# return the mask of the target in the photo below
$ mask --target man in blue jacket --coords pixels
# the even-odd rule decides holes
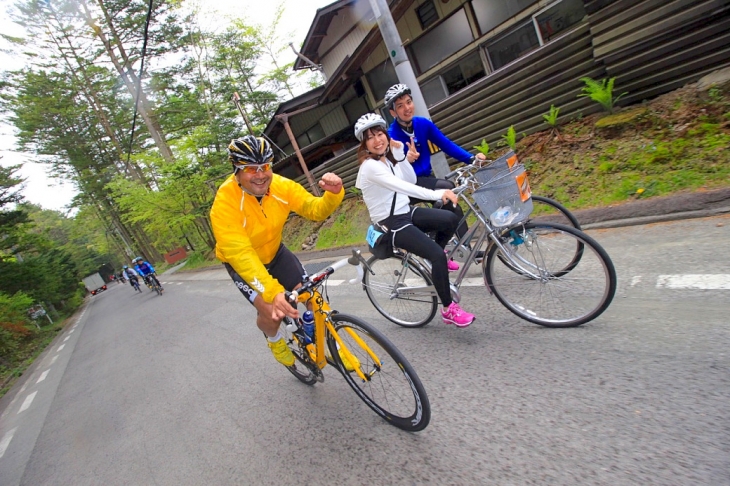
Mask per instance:
[[[388,89],[384,98],[384,103],[394,120],[390,126],[388,132],[391,138],[403,142],[408,149],[406,156],[413,167],[417,177],[417,185],[430,189],[451,189],[455,186],[451,181],[435,178],[432,172],[431,155],[441,150],[450,156],[468,165],[476,159],[480,162],[486,160],[486,155],[479,153],[475,156],[457,145],[445,136],[432,121],[426,118],[415,116],[415,106],[412,99],[410,88],[403,84],[397,84]],[[450,210],[462,218],[464,213],[458,205],[454,206],[450,204],[443,207]],[[467,227],[465,222],[457,228],[457,234],[460,238],[466,233]]]
[[[160,289],[160,292],[164,290],[162,286],[156,276],[154,267],[150,263],[146,261],[141,257],[137,257],[132,261],[135,265],[135,269],[143,278],[146,284],[150,286],[150,280],[154,280],[154,281]]]

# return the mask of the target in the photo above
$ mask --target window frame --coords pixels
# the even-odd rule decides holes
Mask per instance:
[[[436,8],[434,0],[428,0],[423,3],[415,8],[415,12],[422,30],[425,31],[429,28],[438,23],[440,19],[438,10]],[[427,24],[424,24],[424,20],[421,15],[421,10],[425,7],[430,5],[436,17]]]
[[[487,69],[488,75],[509,65],[533,51],[542,47],[547,43],[552,41],[552,38],[546,41],[543,37],[538,20],[538,17],[566,0],[555,0],[547,5],[529,14],[529,21],[527,16],[519,21],[515,22],[508,28],[480,43],[479,50],[483,55],[488,65]],[[519,30],[531,24],[536,36],[538,44],[520,54],[519,56],[497,68],[496,69],[492,57],[489,52],[489,47]],[[567,30],[579,22],[570,25]],[[492,30],[497,30],[498,26]]]

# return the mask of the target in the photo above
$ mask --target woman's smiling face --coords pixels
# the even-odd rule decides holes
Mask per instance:
[[[388,144],[388,138],[386,132],[378,127],[374,127],[366,132],[366,148],[372,155],[381,156],[386,152]]]

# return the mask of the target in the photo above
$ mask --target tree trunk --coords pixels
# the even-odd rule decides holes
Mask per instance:
[[[88,24],[101,41],[109,57],[130,93],[138,103],[137,108],[151,136],[166,163],[174,163],[175,159],[167,143],[163,132],[152,110],[151,105],[142,88],[139,78],[135,75],[124,50],[121,39],[116,35],[113,23],[101,0],[97,0],[105,16],[106,24],[112,31],[114,44],[119,49],[123,62],[121,62],[111,43],[100,27],[96,25],[85,1],[81,1]]]
[[[126,161],[122,147],[114,131],[108,118],[102,108],[102,105],[96,92],[93,88],[93,84],[88,74],[84,63],[79,55],[66,30],[62,28],[58,28],[70,51],[75,62],[76,68],[71,63],[53,32],[49,33],[66,65],[68,66],[71,76],[76,80],[88,102],[92,108],[116,152],[116,157],[125,164],[126,173],[134,179],[143,184],[149,187],[140,169],[135,165]],[[59,25],[61,25],[56,16],[55,11],[53,11],[54,18]],[[82,79],[78,79],[80,74]]]

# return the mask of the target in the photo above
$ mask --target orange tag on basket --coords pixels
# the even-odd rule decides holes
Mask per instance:
[[[507,159],[507,164],[508,168],[512,168],[518,161],[516,154],[514,154]]]
[[[521,173],[515,177],[522,202],[526,202],[531,196],[531,191],[529,183],[527,176],[527,173]]]

